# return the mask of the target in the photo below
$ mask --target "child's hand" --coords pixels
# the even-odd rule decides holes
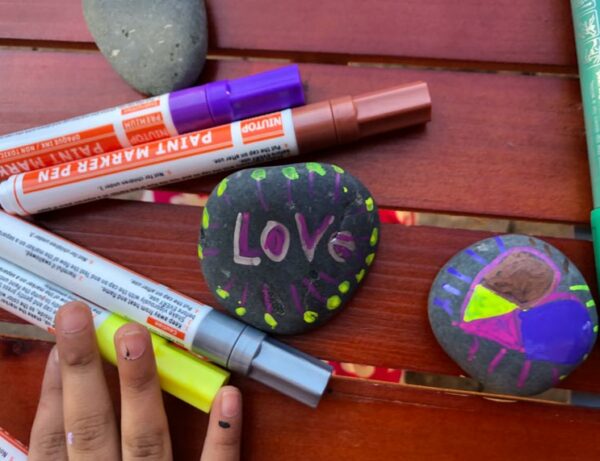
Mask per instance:
[[[58,312],[56,320],[57,346],[52,350],[47,364],[40,401],[31,436],[29,461],[48,460],[172,460],[172,452],[168,425],[148,331],[140,325],[130,324],[121,328],[115,337],[121,390],[121,432],[120,436],[107,387],[97,346],[91,312],[83,303],[69,303]],[[242,420],[240,391],[233,387],[226,387],[221,390],[214,403],[202,457],[202,461],[233,461],[239,459]]]

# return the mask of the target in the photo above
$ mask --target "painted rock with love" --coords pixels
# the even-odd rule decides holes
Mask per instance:
[[[480,382],[484,391],[520,395],[535,395],[555,386],[587,358],[594,345],[598,331],[598,322],[595,304],[587,284],[580,272],[564,254],[544,241],[523,235],[506,235],[482,240],[456,255],[442,268],[434,282],[429,298],[429,319],[437,340],[449,355],[472,377]]]
[[[294,165],[248,169],[232,174],[221,182],[210,195],[203,214],[199,252],[206,281],[218,301],[234,316],[262,330],[280,334],[298,334],[321,325],[343,308],[365,277],[374,260],[379,240],[380,227],[377,208],[369,191],[355,178],[337,166],[317,163],[303,163]]]

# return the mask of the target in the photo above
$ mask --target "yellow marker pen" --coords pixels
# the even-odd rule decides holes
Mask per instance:
[[[118,329],[127,323],[125,319],[88,302],[57,286],[5,260],[0,257],[0,307],[23,319],[52,333],[56,313],[61,306],[72,301],[83,301],[89,305],[93,315],[99,347],[102,355],[106,360],[116,365],[117,361],[113,338]],[[213,401],[220,388],[227,383],[229,376],[228,372],[193,355],[179,348],[163,338],[151,333],[151,337],[159,376],[162,389],[204,412],[209,412]]]

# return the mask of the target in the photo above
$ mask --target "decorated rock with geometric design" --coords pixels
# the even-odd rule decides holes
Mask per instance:
[[[484,391],[520,395],[534,395],[553,387],[581,363],[593,348],[598,331],[598,322],[595,305],[588,286],[580,272],[564,254],[544,241],[524,235],[506,235],[482,240],[454,256],[441,270],[435,280],[429,296],[429,320],[437,340],[447,353],[472,377],[480,382]]]
[[[213,190],[204,209],[199,252],[206,281],[218,301],[234,316],[262,330],[280,334],[298,334],[321,325],[342,309],[363,280],[373,262],[378,247],[380,227],[377,208],[369,191],[355,178],[337,166],[317,163],[302,163],[291,165],[242,170],[227,177]]]

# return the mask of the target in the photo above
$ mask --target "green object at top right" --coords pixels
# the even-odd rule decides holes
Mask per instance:
[[[596,272],[599,273],[600,263],[600,7],[599,0],[571,0],[572,11],[579,69],[588,151],[593,197],[593,209],[591,215],[591,221],[594,245]]]

